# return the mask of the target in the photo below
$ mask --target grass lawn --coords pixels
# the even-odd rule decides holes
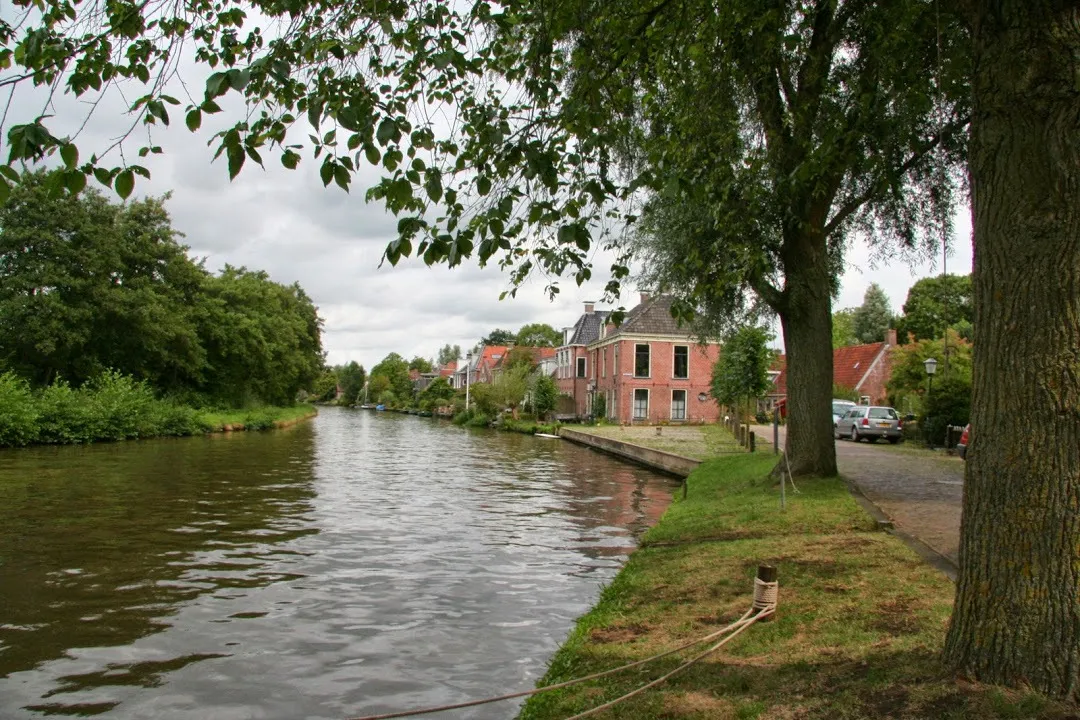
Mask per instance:
[[[708,425],[627,426],[612,425],[583,426],[569,425],[568,429],[589,433],[700,460],[729,454],[745,452],[737,443],[732,435],[723,425],[712,424]],[[660,435],[656,434],[659,427]]]
[[[756,566],[764,562],[778,567],[780,589],[777,619],[752,627],[717,653],[663,684],[595,717],[708,719],[851,718],[1075,718],[1075,711],[1031,694],[1015,693],[955,680],[938,663],[954,592],[952,583],[893,537],[876,529],[839,479],[800,482],[801,494],[788,493],[788,510],[779,510],[779,487],[766,477],[774,462],[772,456],[743,454],[710,459],[691,475],[687,500],[677,499],[588,614],[581,618],[540,684],[554,683],[645,658],[721,627],[749,609]],[[560,720],[612,699],[671,670],[701,648],[695,648],[635,670],[568,689],[534,696],[521,710],[520,720]]]

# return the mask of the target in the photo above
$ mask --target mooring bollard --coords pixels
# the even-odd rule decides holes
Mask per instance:
[[[777,567],[769,565],[759,565],[756,578],[753,607],[760,610],[772,606],[773,612],[759,620],[759,622],[770,622],[775,615],[775,609],[777,598]]]

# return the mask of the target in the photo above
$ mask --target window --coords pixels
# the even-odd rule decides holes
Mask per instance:
[[[648,409],[649,393],[648,389],[635,389],[633,403],[633,419],[648,419]]]
[[[884,419],[897,420],[898,417],[894,409],[890,408],[871,408],[869,411],[869,417],[872,419]]]
[[[586,377],[586,357],[578,357],[577,362],[576,377],[581,378]]]
[[[607,350],[605,346],[602,351],[602,366],[601,371],[602,377],[606,378],[607,358]]]
[[[671,420],[686,420],[686,390],[672,390],[671,413]]]
[[[678,379],[687,379],[689,372],[689,346],[674,346],[673,373],[673,378]]]
[[[650,346],[647,344],[637,344],[635,347],[635,354],[634,377],[650,377]]]

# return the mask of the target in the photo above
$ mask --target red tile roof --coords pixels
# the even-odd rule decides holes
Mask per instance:
[[[452,377],[455,373],[457,369],[458,364],[456,360],[448,363],[443,366],[439,369],[439,374],[443,377]]]
[[[882,342],[868,344],[843,347],[835,349],[833,358],[834,372],[834,384],[855,390],[877,357],[887,345]]]

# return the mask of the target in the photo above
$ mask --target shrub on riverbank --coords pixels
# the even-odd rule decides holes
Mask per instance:
[[[80,388],[74,388],[62,380],[36,392],[12,372],[0,374],[0,447],[15,447],[33,444],[73,444],[163,436],[187,436],[222,430],[227,426],[256,430],[271,428],[276,422],[293,420],[312,413],[313,407],[304,405],[289,408],[267,407],[222,412],[196,408],[165,399],[156,398],[147,384],[115,372],[107,372]]]
[[[559,426],[557,423],[547,424],[539,422],[534,419],[525,419],[517,420],[507,417],[501,420],[497,427],[504,430],[526,434],[546,433],[547,434],[556,434]]]
[[[492,418],[486,414],[474,408],[470,408],[455,415],[452,420],[453,424],[469,427],[489,427],[492,423]]]
[[[739,717],[862,718],[1064,718],[1067,709],[1034,695],[957,682],[939,660],[954,591],[953,584],[890,534],[879,531],[870,517],[860,509],[840,478],[801,482],[798,495],[788,489],[786,511],[779,509],[779,487],[767,475],[775,461],[771,456],[742,454],[705,461],[690,477],[688,498],[676,500],[587,615],[583,616],[552,662],[540,686],[586,675],[649,657],[724,626],[750,607],[754,573],[759,562],[777,566],[780,585],[778,614],[772,622],[755,625],[716,654],[599,717],[694,719]],[[700,646],[628,672],[530,698],[521,711],[520,720],[559,720],[611,700],[666,673],[705,648]]]

